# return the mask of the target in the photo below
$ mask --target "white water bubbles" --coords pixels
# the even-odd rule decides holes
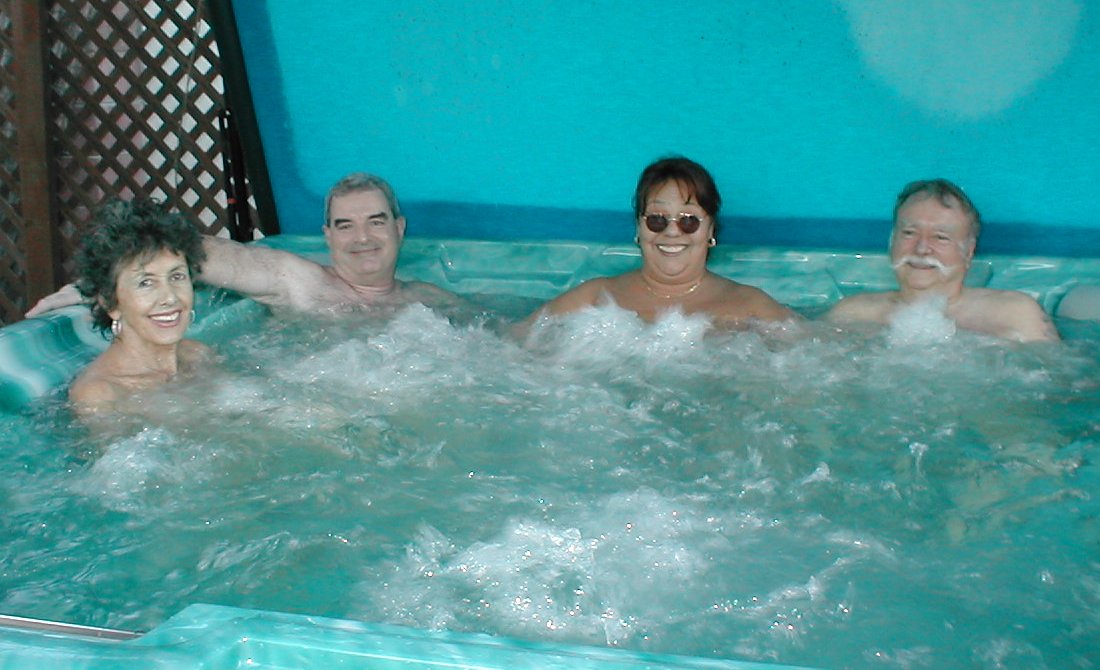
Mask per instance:
[[[421,626],[641,649],[814,664],[812,654],[826,641],[839,650],[829,665],[857,664],[869,648],[901,653],[880,641],[897,635],[885,622],[902,619],[925,640],[953,610],[950,595],[975,566],[1001,554],[1023,566],[1042,542],[1006,546],[1001,530],[1012,528],[1046,539],[1048,514],[1072,524],[1075,507],[1058,504],[1075,474],[1059,465],[1070,442],[1081,456],[1095,439],[1095,420],[1073,417],[1072,407],[1095,405],[1095,348],[1028,347],[962,332],[899,343],[890,328],[851,334],[813,321],[785,331],[717,331],[702,318],[672,312],[651,324],[611,305],[542,322],[523,343],[474,322],[455,322],[416,305],[378,320],[367,315],[297,324],[276,321],[219,349],[232,358],[225,373],[168,393],[173,408],[107,441],[100,460],[66,476],[77,504],[125,528],[104,528],[99,547],[126,545],[127,561],[102,572],[122,581],[134,569],[173,577],[134,612],[136,628],[182,601],[209,600]],[[1053,608],[1068,601],[1077,554],[1051,555],[1029,563],[1059,577],[1035,593]],[[999,568],[986,574],[989,591],[1013,592],[1020,581]],[[1014,635],[982,620],[984,640]],[[106,595],[119,610],[132,606],[133,595]],[[925,591],[950,594],[917,608]],[[117,560],[86,555],[75,562]]]
[[[366,583],[384,582],[385,588],[376,593],[367,585],[364,598],[389,620],[429,627],[447,626],[473,630],[489,627],[514,635],[603,644],[644,643],[644,638],[666,628],[669,615],[681,607],[685,591],[704,598],[706,575],[713,565],[710,555],[719,554],[727,545],[713,523],[690,497],[669,497],[652,490],[640,490],[596,497],[562,511],[560,518],[515,517],[502,520],[481,539],[470,542],[447,536],[432,526],[423,527],[406,550],[406,556],[379,575],[371,575]]]
[[[642,376],[672,370],[688,373],[701,371],[701,353],[712,322],[704,315],[686,315],[678,310],[668,310],[654,323],[646,323],[633,312],[610,302],[590,307],[563,317],[543,316],[532,328],[526,344],[558,366],[607,372],[613,374]]]
[[[887,339],[891,346],[896,348],[932,345],[948,341],[955,336],[957,329],[955,321],[946,316],[946,298],[919,301],[896,311],[892,317],[887,332]]]
[[[182,497],[180,493],[214,477],[217,451],[205,449],[203,445],[191,442],[164,428],[142,428],[132,435],[113,440],[86,471],[78,471],[78,477],[70,483],[72,491],[98,501],[105,507],[118,511],[148,514],[172,513]]]

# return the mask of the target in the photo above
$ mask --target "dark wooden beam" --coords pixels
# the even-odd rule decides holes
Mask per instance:
[[[19,172],[20,210],[25,228],[28,306],[41,297],[54,291],[61,283],[61,267],[53,190],[54,174],[49,135],[48,93],[46,79],[45,19],[47,14],[46,0],[19,0],[11,3],[13,43],[13,71],[15,80],[16,156]]]
[[[278,217],[259,126],[253,101],[232,0],[204,0],[218,46],[226,98],[235,122],[251,192],[256,203],[260,229],[266,236],[280,233]],[[232,151],[231,147],[222,147],[223,152]]]

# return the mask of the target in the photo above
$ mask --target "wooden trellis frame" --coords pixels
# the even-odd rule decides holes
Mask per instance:
[[[216,234],[228,226],[222,139],[219,118],[226,106],[219,53],[205,3],[194,0],[0,0],[0,223],[0,324],[18,320],[31,302],[72,278],[72,256],[84,228],[97,205],[107,198],[143,196],[162,199],[190,215],[207,232]]]

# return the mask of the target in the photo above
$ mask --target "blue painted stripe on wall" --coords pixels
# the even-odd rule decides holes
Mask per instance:
[[[403,203],[408,236],[510,241],[515,240],[573,240],[629,244],[634,236],[633,219],[631,213],[602,210],[570,210],[542,207],[487,205],[453,202]],[[792,219],[722,216],[718,238],[720,244],[746,246],[771,246],[796,249],[833,249],[881,252],[886,250],[890,228],[889,219]],[[1039,235],[1035,226],[1024,224],[984,223],[977,253],[1088,258],[1100,255],[1100,230],[1077,228],[1044,228]]]

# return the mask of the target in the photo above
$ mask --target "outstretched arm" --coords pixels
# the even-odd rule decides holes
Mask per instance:
[[[198,279],[209,285],[237,291],[259,302],[271,305],[292,305],[296,294],[302,287],[315,283],[324,269],[314,262],[292,253],[260,246],[242,244],[225,238],[204,236],[203,243],[207,258]]]
[[[31,309],[26,312],[25,317],[28,318],[39,316],[47,312],[83,302],[83,298],[73,282],[65,285],[55,292],[40,299]]]
[[[207,258],[197,279],[207,284],[239,292],[259,302],[272,305],[293,305],[296,293],[306,286],[315,285],[323,270],[320,265],[292,253],[260,246],[246,245],[224,238],[206,235],[202,239]],[[74,284],[67,284],[56,292],[41,299],[25,314],[27,318],[39,316],[49,311],[84,302]]]

